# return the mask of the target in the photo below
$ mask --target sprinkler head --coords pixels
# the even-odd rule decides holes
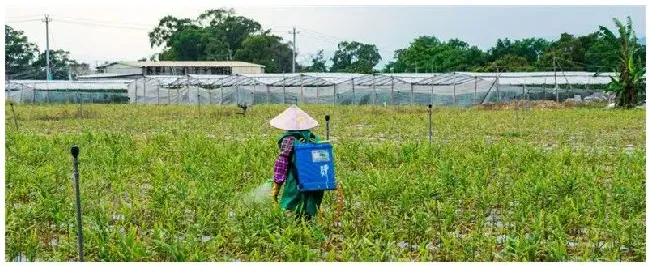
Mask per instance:
[[[73,156],[73,157],[77,158],[77,157],[79,153],[79,147],[76,145],[75,145],[71,147],[71,153]]]
[[[428,107],[430,110],[432,108],[432,104],[429,104]]]
[[[330,119],[330,115],[326,115],[325,117],[325,121],[329,121]]]

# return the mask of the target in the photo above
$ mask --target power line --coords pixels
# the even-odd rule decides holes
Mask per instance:
[[[25,19],[21,20],[8,21],[5,23],[11,24],[20,23],[33,22],[37,22],[42,20],[40,19]]]
[[[116,24],[120,24],[124,26],[139,27],[149,27],[152,25],[133,23],[127,23],[108,21],[104,21],[85,18],[75,17],[73,17],[57,16],[57,18],[64,19],[72,21],[88,22],[90,23],[107,24],[112,25]]]
[[[98,27],[113,28],[124,29],[128,29],[142,31],[149,31],[149,29],[138,27],[125,26],[111,25],[107,25],[96,23],[86,22],[76,21],[64,19],[57,19],[58,22],[60,22],[68,24],[73,24],[87,26]]]
[[[6,19],[10,20],[12,19],[16,19],[33,18],[40,18],[41,14],[34,14],[32,15],[27,15],[12,17],[7,17]]]
[[[312,30],[304,28],[301,28],[302,30],[314,33],[325,37],[328,38],[336,40],[340,42],[346,41],[346,40],[327,34]],[[392,51],[376,44],[372,44],[376,47],[383,52],[394,53],[394,51]]]

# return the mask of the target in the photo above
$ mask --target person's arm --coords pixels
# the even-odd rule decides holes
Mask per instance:
[[[285,181],[288,169],[289,159],[293,146],[294,138],[290,136],[283,139],[280,149],[280,154],[277,159],[275,163],[274,170],[274,175],[273,182],[274,180],[273,191],[273,198],[277,203],[277,197],[279,193],[280,188]]]

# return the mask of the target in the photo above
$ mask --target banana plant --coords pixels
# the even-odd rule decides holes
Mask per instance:
[[[617,76],[611,78],[612,80],[608,86],[607,89],[616,93],[617,106],[626,108],[630,108],[636,105],[639,101],[641,89],[645,88],[645,66],[640,57],[640,50],[637,44],[637,38],[633,30],[631,18],[627,16],[627,22],[625,26],[616,18],[612,19],[618,28],[619,37],[616,37],[613,32],[604,26],[600,26],[599,33],[603,40],[609,43],[614,47],[618,47],[619,53],[620,66],[618,70],[614,70]]]

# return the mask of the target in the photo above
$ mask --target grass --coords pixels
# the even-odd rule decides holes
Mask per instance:
[[[645,261],[645,111],[577,108],[557,110],[497,111],[446,108],[434,110],[434,142],[429,145],[426,107],[400,107],[398,112],[390,108],[363,106],[306,106],[302,108],[323,123],[325,114],[332,115],[331,134],[335,149],[337,178],[346,193],[340,225],[335,223],[336,193],[327,192],[323,204],[323,216],[308,224],[290,217],[267,201],[249,201],[250,193],[271,176],[280,132],[270,127],[268,121],[286,107],[282,106],[254,106],[242,117],[236,107],[186,106],[83,105],[83,116],[78,105],[15,105],[19,130],[15,128],[10,106],[5,106],[6,150],[6,260],[22,255],[30,260],[51,261],[77,260],[74,194],[71,172],[70,145],[80,145],[80,172],[86,261],[507,261]],[[324,125],[314,130],[317,135],[325,135]]]

